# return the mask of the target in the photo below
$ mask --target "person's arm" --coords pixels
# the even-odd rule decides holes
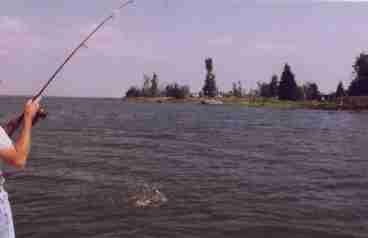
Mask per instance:
[[[23,113],[22,115],[16,118],[14,118],[7,122],[3,128],[10,138],[11,136],[12,138],[13,133],[18,130],[18,129],[22,124],[24,117]],[[33,127],[39,120],[40,119],[44,119],[47,117],[47,113],[43,108],[39,108],[38,112],[36,114],[33,119],[32,123]]]
[[[25,107],[24,113],[23,126],[19,136],[18,137],[14,146],[10,146],[6,148],[0,149],[0,157],[8,164],[20,169],[24,168],[29,155],[31,142],[31,137],[32,121],[34,117],[39,109],[39,103],[37,102],[28,101]]]

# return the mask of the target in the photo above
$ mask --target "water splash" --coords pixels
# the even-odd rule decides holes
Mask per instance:
[[[137,208],[158,207],[162,206],[164,204],[168,201],[167,197],[159,190],[157,186],[145,183],[138,187],[137,186],[137,190],[132,193],[129,194],[128,201],[130,205]]]

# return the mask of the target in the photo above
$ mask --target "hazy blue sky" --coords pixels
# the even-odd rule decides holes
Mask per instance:
[[[142,85],[143,73],[157,73],[161,82],[169,83],[174,81],[189,85],[193,91],[199,91],[205,78],[204,61],[205,57],[213,57],[218,86],[224,90],[230,90],[232,82],[241,80],[246,88],[255,87],[257,81],[269,81],[273,74],[281,74],[284,63],[289,62],[299,84],[308,81],[317,82],[323,92],[328,92],[336,89],[338,81],[342,80],[347,87],[352,77],[352,64],[357,55],[368,48],[368,3],[361,2],[329,1],[322,2],[297,0],[290,1],[204,0],[136,0],[135,4],[125,8],[117,18],[96,34],[89,44],[89,48],[81,51],[63,71],[47,91],[47,95],[60,96],[77,96],[120,97],[130,85]],[[2,2],[0,10],[0,53],[1,81],[0,94],[32,94],[41,87],[67,55],[93,27],[122,2],[115,0],[70,0],[56,1],[34,0],[7,0]]]

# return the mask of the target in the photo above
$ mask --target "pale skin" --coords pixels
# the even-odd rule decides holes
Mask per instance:
[[[4,149],[0,149],[0,158],[4,160],[8,164],[13,166],[19,169],[25,168],[27,160],[29,155],[31,143],[32,120],[40,109],[40,106],[38,100],[35,101],[29,100],[26,104],[24,108],[24,118],[22,128],[20,133],[14,145],[14,146]]]

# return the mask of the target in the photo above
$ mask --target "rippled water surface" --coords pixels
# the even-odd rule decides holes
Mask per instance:
[[[368,113],[258,109],[235,106],[207,106],[187,104],[137,104],[123,102],[117,99],[75,99],[47,98],[43,101],[51,115],[34,130],[31,156],[26,170],[7,179],[6,187],[9,193],[15,218],[17,237],[37,238],[42,237],[64,238],[145,237],[290,237],[294,238],[327,237],[368,237]],[[154,207],[138,208],[129,204],[129,197],[137,193],[143,187],[156,188],[166,196],[167,202]],[[3,121],[20,110],[25,98],[4,98],[0,99],[1,115]]]

